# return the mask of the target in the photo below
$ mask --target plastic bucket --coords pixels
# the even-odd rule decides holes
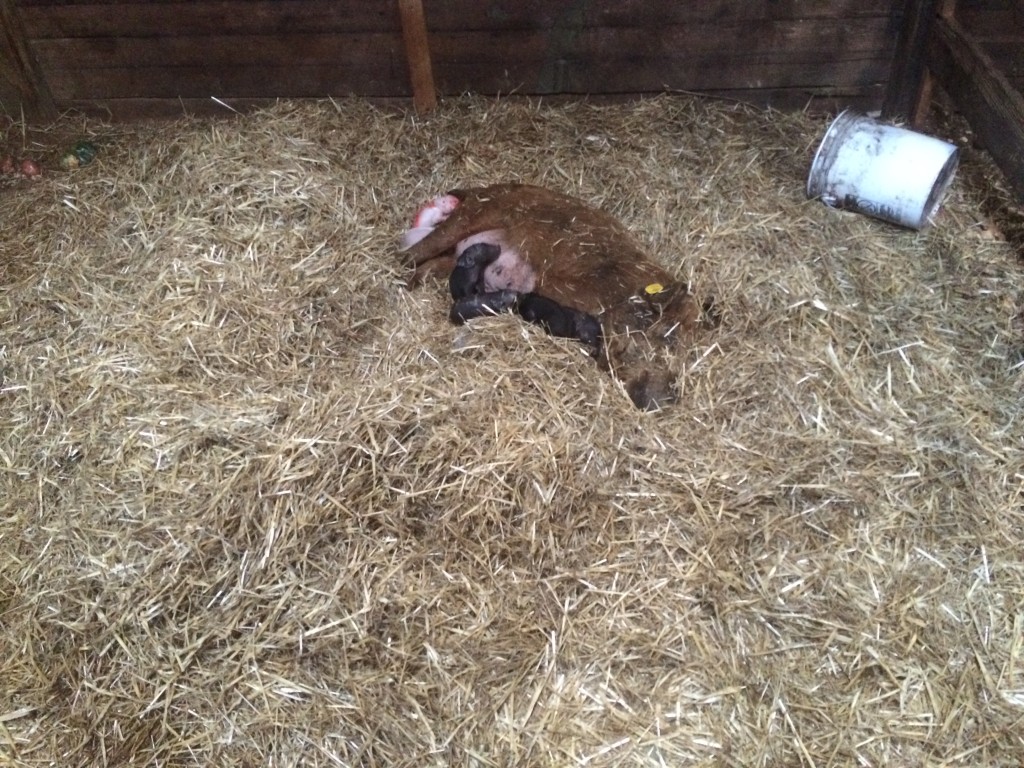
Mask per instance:
[[[913,229],[921,229],[929,224],[954,176],[959,161],[959,149],[947,142],[909,130],[888,125],[847,109],[836,117],[828,129],[811,165],[807,185],[807,197],[818,198],[831,207],[851,210]]]

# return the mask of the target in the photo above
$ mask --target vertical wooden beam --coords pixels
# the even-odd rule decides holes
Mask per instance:
[[[931,70],[927,65],[927,50],[935,34],[933,30],[929,35],[929,39],[925,41],[925,53],[926,63],[921,87],[912,112],[909,116],[909,122],[912,127],[919,128],[924,124],[931,106],[931,102],[935,83],[935,79]],[[955,14],[956,0],[939,0],[937,10],[937,18],[943,20],[952,20]],[[939,22],[933,20],[933,25]]]
[[[920,127],[924,122],[930,108],[934,84],[933,78],[925,62],[926,52],[936,18],[953,19],[957,0],[907,0],[904,12],[904,20],[881,116],[887,119],[905,119],[912,127]]]
[[[0,0],[0,94],[17,99],[17,104],[5,103],[4,107],[13,117],[18,118],[23,114],[30,120],[52,120],[57,113],[52,96],[39,68],[27,45],[25,31],[12,0]]]
[[[882,110],[883,119],[910,120],[921,117],[922,104],[927,101],[927,78],[925,62],[925,51],[932,25],[939,9],[940,0],[904,0],[903,22],[898,40]]]
[[[409,68],[413,94],[414,107],[420,114],[436,108],[437,102],[430,55],[429,42],[422,0],[399,0],[399,5],[405,50]]]

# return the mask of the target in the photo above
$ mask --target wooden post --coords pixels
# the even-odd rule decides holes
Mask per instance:
[[[12,94],[18,103],[5,105],[13,118],[20,118],[22,113],[30,120],[52,120],[57,114],[52,96],[39,68],[27,45],[25,31],[12,0],[0,0],[0,94]]]
[[[927,55],[926,64],[919,94],[914,104],[914,108],[909,119],[912,127],[919,128],[924,124],[931,106],[935,79],[931,70],[927,65]],[[938,20],[952,20],[955,14],[956,0],[939,0],[937,11]],[[926,51],[931,43],[930,39],[925,42]],[[938,21],[933,21],[933,24],[942,23]],[[934,37],[934,31],[929,36]]]
[[[405,50],[409,68],[415,109],[419,113],[425,113],[435,108],[437,104],[435,86],[433,78],[428,36],[422,0],[399,0],[399,5]]]
[[[912,120],[920,112],[922,97],[926,88],[926,74],[924,53],[933,20],[938,10],[939,0],[906,0],[904,4],[903,21],[895,52],[881,115],[885,119]]]
[[[905,119],[912,127],[921,127],[930,108],[933,85],[933,80],[925,61],[926,51],[936,18],[953,18],[956,0],[906,0],[903,17],[903,23],[895,54],[889,82],[882,110],[882,117],[886,119]]]

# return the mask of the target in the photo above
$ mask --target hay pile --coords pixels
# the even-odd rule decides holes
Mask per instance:
[[[683,765],[1016,765],[1024,753],[1024,441],[1021,311],[1024,269],[1011,247],[986,235],[973,188],[957,183],[935,228],[916,234],[804,200],[805,171],[828,118],[766,113],[725,104],[669,97],[617,106],[454,100],[428,119],[392,114],[358,102],[288,105],[228,120],[117,127],[70,118],[24,138],[26,150],[52,165],[43,181],[1,181],[0,298],[0,763],[22,765],[676,766]],[[646,415],[570,341],[553,339],[509,316],[450,327],[443,284],[405,292],[393,244],[421,200],[450,187],[510,180],[545,184],[605,206],[624,220],[668,268],[719,300],[725,322],[696,348],[679,350],[681,405]],[[73,174],[51,169],[66,141],[86,136],[100,146],[100,159]]]

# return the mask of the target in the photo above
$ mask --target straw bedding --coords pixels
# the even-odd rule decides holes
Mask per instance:
[[[605,106],[456,99],[425,119],[392,113],[355,101],[291,104],[225,120],[115,126],[68,117],[44,130],[7,129],[8,146],[49,166],[42,181],[2,180],[0,253],[0,763],[18,765],[678,766],[683,765],[1018,765],[1024,752],[1024,502],[1022,261],[984,222],[981,187],[965,167],[933,229],[913,233],[803,199],[805,172],[828,118],[767,112],[678,96]],[[606,207],[625,222],[663,265],[722,307],[723,325],[677,353],[681,403],[646,415],[569,340],[554,339],[508,315],[452,328],[443,284],[405,291],[394,243],[421,201],[447,188],[512,180],[544,184]],[[73,173],[55,169],[57,155],[78,137],[99,145],[98,161]]]

